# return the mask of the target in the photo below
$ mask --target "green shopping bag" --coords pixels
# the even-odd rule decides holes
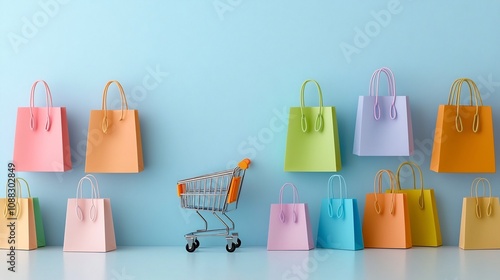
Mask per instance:
[[[32,199],[33,204],[33,208],[35,221],[36,237],[37,241],[37,248],[46,246],[46,242],[45,237],[43,224],[40,205],[38,197],[31,197],[31,194],[29,186],[26,180],[19,177],[15,179],[17,180],[19,184],[21,180],[25,183],[28,193],[28,198]]]
[[[335,107],[323,107],[322,92],[320,87],[316,80],[306,80],[302,85],[300,93],[301,103],[301,107],[291,107],[289,117],[288,129],[286,146],[284,170],[290,172],[329,172],[341,170],[341,160],[337,121]],[[319,107],[308,107],[304,106],[304,92],[305,86],[310,82],[316,84],[319,96]]]

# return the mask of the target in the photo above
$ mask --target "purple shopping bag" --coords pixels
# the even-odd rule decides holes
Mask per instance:
[[[297,189],[292,183],[286,183],[281,187],[279,199],[279,204],[271,204],[269,227],[268,236],[267,250],[271,251],[278,250],[309,250],[314,248],[314,244],[312,234],[308,208],[308,205],[304,203],[299,203],[299,198]],[[289,204],[283,204],[283,192],[286,186],[289,186],[293,188],[293,203]]]
[[[409,100],[408,96],[396,96],[396,89],[394,76],[392,72],[389,68],[383,67],[374,72],[371,78],[369,92],[370,96],[360,96],[358,100],[358,105],[354,141],[353,154],[360,156],[408,156],[413,154],[413,139],[411,115],[410,111]],[[382,72],[386,74],[388,81],[389,96],[378,96],[380,75]]]

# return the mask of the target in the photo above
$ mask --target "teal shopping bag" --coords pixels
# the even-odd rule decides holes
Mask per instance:
[[[323,199],[321,205],[317,243],[317,247],[322,248],[349,250],[360,250],[364,248],[361,225],[357,203],[357,199],[351,198],[344,198],[348,195],[345,180],[342,175],[334,175],[329,178],[328,185],[328,198]],[[339,198],[334,198],[333,191],[333,181],[338,177],[340,193]]]

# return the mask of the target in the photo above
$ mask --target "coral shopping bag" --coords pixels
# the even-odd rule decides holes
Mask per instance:
[[[90,252],[108,252],[116,249],[116,245],[114,227],[112,215],[110,199],[106,198],[100,198],[99,189],[96,178],[92,175],[86,175],[80,179],[76,193],[76,198],[72,198],[68,199],[67,208],[63,251]],[[82,185],[85,180],[89,181],[91,185],[91,198],[86,199],[82,198]]]
[[[430,166],[430,170],[437,172],[474,173],[492,173],[496,172],[494,141],[492,110],[490,106],[484,106],[478,89],[475,83],[471,80],[467,78],[459,78],[452,85],[450,91],[447,105],[439,105],[437,116],[435,133]],[[470,100],[469,105],[461,105],[461,88],[464,83],[468,84]]]
[[[271,204],[267,248],[269,251],[277,250],[309,250],[314,248],[312,233],[308,209],[308,205],[304,203],[299,203],[299,198],[297,189],[292,183],[286,183],[280,188],[279,204]],[[293,202],[290,204],[283,204],[283,191],[288,185],[293,189]]]
[[[301,102],[301,107],[291,107],[290,110],[286,145],[284,170],[291,172],[322,172],[337,171],[341,170],[341,160],[337,121],[335,107],[324,107],[321,88],[315,80],[306,80],[302,85],[300,94]],[[305,107],[304,98],[304,92],[306,85],[310,82],[314,83],[317,88],[319,96],[319,107]]]
[[[142,144],[139,119],[138,110],[129,110],[125,94],[121,85],[118,81],[113,80],[107,83],[103,93],[101,110],[91,110],[88,131],[85,170],[86,173],[137,173],[143,171],[144,167],[143,160]],[[116,84],[120,92],[121,100],[121,110],[107,110],[107,95],[108,89],[112,82]]]
[[[396,96],[396,86],[393,73],[389,68],[383,67],[374,72],[371,78],[369,92],[369,96],[359,96],[358,103],[353,150],[354,154],[360,156],[408,156],[413,154],[414,147],[413,140],[412,124],[409,100],[409,96]],[[388,81],[389,96],[379,96],[379,82],[381,73],[385,73],[387,77]]]
[[[347,187],[344,177],[340,175],[333,175],[329,178],[328,185],[328,198],[322,200],[318,230],[317,247],[325,248],[349,250],[359,250],[364,248],[361,225],[357,203],[357,199],[353,198],[347,198]],[[333,181],[338,178],[340,194],[338,198],[334,198],[333,191]]]
[[[38,80],[32,85],[30,97],[30,107],[18,107],[14,146],[13,161],[15,165],[16,171],[31,172],[62,172],[72,169],[69,134],[65,107],[53,107],[51,93],[48,84],[42,80]],[[34,107],[34,95],[36,86],[40,81],[45,86],[46,100],[46,107]]]
[[[435,197],[433,189],[424,189],[424,186],[422,172],[419,166],[413,162],[406,161],[402,163],[398,168],[396,176],[397,182],[396,193],[404,193],[407,195],[408,207],[409,211],[413,246],[442,246],[442,240],[439,220]],[[411,168],[413,183],[413,189],[401,189],[401,170],[404,166],[408,166]],[[414,167],[419,172],[420,180],[420,188],[416,189],[416,179]]]
[[[500,206],[498,197],[492,197],[490,182],[485,178],[476,178],[471,185],[471,196],[463,198],[461,222],[460,228],[459,245],[460,249],[500,249]],[[487,184],[489,191],[489,196],[478,196],[478,189],[480,182],[485,189]]]
[[[409,211],[408,210],[407,195],[403,193],[396,193],[394,189],[396,179],[393,173],[389,170],[381,170],[376,173],[374,184],[374,193],[370,193],[366,195],[366,201],[363,222],[363,237],[365,248],[408,248],[412,247],[412,243]],[[384,173],[388,175],[390,183],[390,193],[382,193],[382,178]]]
[[[37,248],[37,241],[35,217],[33,202],[30,196],[29,186],[25,180],[21,178],[9,178],[6,187],[6,198],[0,198],[0,210],[3,212],[0,215],[0,249],[11,249],[12,246],[17,250],[31,250]],[[26,184],[29,196],[23,199],[20,181],[24,181]]]

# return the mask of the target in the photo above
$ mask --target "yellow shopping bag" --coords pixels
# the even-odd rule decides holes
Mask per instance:
[[[410,219],[412,239],[412,246],[442,246],[442,240],[439,220],[435,197],[433,189],[424,189],[424,186],[422,172],[419,166],[413,162],[406,161],[402,163],[397,170],[397,186],[396,193],[405,193],[407,196]],[[413,189],[401,189],[401,169],[405,166],[409,166],[411,169],[413,177]],[[416,180],[415,171],[414,167],[418,170],[420,179],[420,188],[416,189]]]
[[[460,231],[459,246],[462,249],[500,249],[500,206],[498,197],[492,197],[490,182],[485,178],[476,178],[471,185],[471,197],[464,197],[463,201],[461,221]],[[480,182],[485,190],[488,185],[489,192],[489,196],[478,196],[478,189]]]

